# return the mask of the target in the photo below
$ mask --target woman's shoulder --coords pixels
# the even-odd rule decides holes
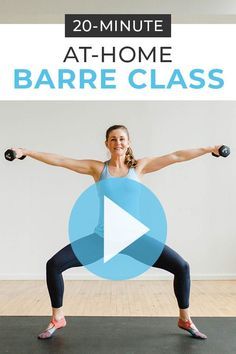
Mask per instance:
[[[146,163],[148,158],[144,157],[145,158],[140,158],[136,160],[137,162],[136,166],[134,167],[137,172],[141,172]]]
[[[141,164],[146,162],[150,157],[144,157],[136,159],[137,163],[137,164]]]
[[[105,162],[98,160],[92,160],[91,162],[94,169],[102,170],[103,169],[106,162]]]
[[[94,166],[92,166],[94,171],[93,176],[96,182],[97,181],[98,181],[101,175],[106,164],[106,160],[105,162],[97,160],[92,160],[92,165]]]

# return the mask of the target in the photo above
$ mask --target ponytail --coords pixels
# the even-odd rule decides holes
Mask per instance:
[[[134,167],[132,168],[136,167],[137,163],[137,161],[134,157],[132,149],[129,146],[126,152],[125,161],[125,163],[129,168]]]

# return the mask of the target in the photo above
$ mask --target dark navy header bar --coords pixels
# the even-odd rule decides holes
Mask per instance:
[[[166,14],[156,15],[150,14],[141,15],[131,14],[126,15],[108,14],[102,15],[70,14],[65,14],[65,37],[171,37],[171,14]]]

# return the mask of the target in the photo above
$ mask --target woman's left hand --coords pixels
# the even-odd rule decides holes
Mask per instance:
[[[214,155],[220,156],[219,151],[219,149],[223,144],[219,145],[216,145],[212,147],[211,153],[216,154]]]

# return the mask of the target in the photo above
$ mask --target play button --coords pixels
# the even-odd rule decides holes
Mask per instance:
[[[104,263],[108,261],[119,253],[150,230],[143,224],[111,200],[105,196],[104,199]]]
[[[157,197],[146,187],[142,184],[127,178],[112,178],[98,182],[83,192],[77,200],[72,209],[69,222],[69,235],[72,248],[74,253],[82,265],[83,265],[91,272],[106,279],[119,280],[127,279],[135,277],[143,273],[157,261],[163,249],[166,239],[167,225],[164,211]]]

